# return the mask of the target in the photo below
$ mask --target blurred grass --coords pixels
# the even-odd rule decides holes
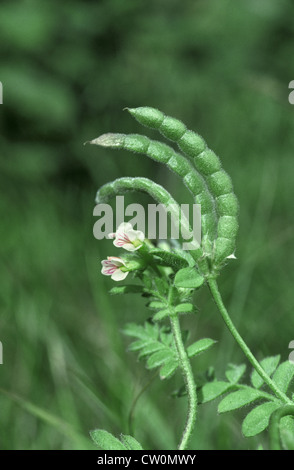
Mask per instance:
[[[100,275],[100,261],[109,253],[109,243],[95,240],[92,233],[94,198],[99,185],[121,176],[147,176],[164,185],[183,202],[187,196],[174,176],[152,161],[133,155],[83,146],[83,142],[109,131],[147,133],[122,110],[126,106],[154,106],[180,119],[203,136],[220,157],[231,176],[240,202],[240,229],[236,261],[222,272],[220,286],[234,321],[258,358],[279,353],[285,361],[289,355],[288,344],[294,338],[293,295],[293,179],[294,109],[288,102],[288,82],[294,78],[293,49],[293,3],[289,0],[232,1],[202,0],[181,2],[172,0],[142,2],[111,0],[63,3],[27,1],[2,1],[0,8],[0,77],[4,91],[4,104],[0,106],[1,137],[0,178],[1,241],[0,338],[3,344],[4,364],[0,366],[0,387],[7,392],[0,394],[0,449],[72,449],[87,448],[88,431],[98,426],[116,434],[128,432],[128,417],[133,401],[151,376],[127,349],[127,339],[121,336],[121,328],[126,321],[143,322],[148,316],[143,300],[134,297],[117,299],[106,294],[112,282]],[[184,423],[185,398],[176,400],[170,395],[182,382],[176,375],[169,383],[154,380],[137,404],[134,424],[136,437],[147,448],[171,449],[176,446]],[[196,319],[183,318],[183,328],[191,328],[191,337],[209,336],[219,341],[215,349],[193,362],[195,373],[202,372],[214,363],[220,379],[227,361],[244,362],[244,358],[224,328],[207,291],[203,289],[196,300],[201,312]],[[241,434],[242,412],[216,417],[216,402],[199,409],[199,426],[191,443],[193,449],[254,449],[261,441],[267,446],[266,434],[246,441]]]

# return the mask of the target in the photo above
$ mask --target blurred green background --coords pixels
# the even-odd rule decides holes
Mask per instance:
[[[0,80],[3,84],[3,103],[0,107],[1,133],[0,182],[1,238],[0,339],[3,345],[3,363],[0,367],[0,449],[78,449],[93,448],[87,433],[94,428],[103,428],[117,435],[128,432],[128,417],[134,399],[152,376],[127,348],[129,340],[120,333],[125,321],[145,322],[149,315],[143,300],[135,297],[113,298],[107,294],[113,282],[100,274],[101,262],[114,249],[108,241],[98,241],[92,236],[95,193],[99,186],[120,176],[150,176],[185,202],[189,198],[176,178],[160,165],[140,156],[82,145],[86,141],[106,132],[144,132],[151,136],[157,135],[142,128],[124,111],[123,107],[152,106],[180,119],[203,136],[210,147],[221,157],[224,167],[232,177],[240,205],[240,227],[236,260],[221,273],[220,288],[233,319],[258,359],[279,353],[284,361],[289,355],[288,343],[294,339],[293,192],[294,108],[288,101],[288,84],[294,77],[294,6],[292,0],[149,0],[51,1],[24,0],[0,2]],[[174,449],[179,440],[185,420],[186,400],[173,398],[171,393],[181,385],[181,377],[177,375],[167,383],[154,379],[137,404],[134,421],[134,434],[146,449]],[[183,328],[191,328],[192,339],[208,336],[219,341],[216,347],[192,363],[196,374],[203,372],[211,365],[215,365],[217,377],[222,379],[226,362],[244,363],[243,355],[227,333],[207,290],[203,289],[196,300],[200,311],[196,318],[183,317]],[[246,410],[222,416],[216,415],[217,402],[199,408],[198,427],[191,442],[191,449],[255,449],[261,442],[267,447],[266,433],[251,439],[242,438],[241,422]]]

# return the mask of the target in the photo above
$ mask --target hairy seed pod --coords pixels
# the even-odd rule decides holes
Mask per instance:
[[[190,162],[183,156],[175,151],[169,146],[160,142],[151,140],[145,136],[134,134],[125,135],[123,134],[105,134],[93,140],[89,143],[112,148],[121,148],[132,151],[137,153],[144,154],[156,161],[166,164],[169,169],[179,176],[190,191],[194,197],[196,203],[200,203],[204,200],[205,204],[201,211],[202,217],[201,221],[202,225],[202,231],[204,238],[211,241],[211,245],[216,235],[216,217],[214,211],[214,203],[212,198],[203,179],[198,173]],[[209,249],[206,246],[206,251]]]
[[[157,202],[164,205],[170,205],[175,207],[179,207],[178,203],[175,200],[165,188],[149,179],[144,177],[122,177],[110,182],[105,184],[98,189],[95,200],[96,204],[109,202],[112,198],[119,194],[123,194],[128,192],[135,191],[143,192],[148,194]]]
[[[179,205],[166,189],[160,185],[147,178],[141,177],[123,177],[115,180],[104,185],[98,190],[95,201],[97,204],[102,203],[108,203],[114,196],[136,191],[145,193],[151,196],[158,204],[163,204],[166,208],[168,205],[170,212],[170,217],[177,221],[180,213],[181,228],[188,232],[192,233],[189,222],[181,211],[181,209]],[[195,261],[196,261],[203,256],[203,252],[200,246],[200,248],[193,250],[189,250]]]
[[[231,239],[235,239],[238,229],[238,223],[235,216],[230,216],[226,215],[220,217],[218,223],[218,237]]]
[[[194,158],[194,162],[195,166],[200,173],[206,176],[208,176],[220,170],[221,170],[221,163],[219,157],[211,150],[207,148],[202,152],[199,154]]]
[[[222,168],[219,157],[211,150],[207,147],[205,141],[201,136],[190,130],[179,120],[170,117],[155,108],[145,107],[128,109],[131,115],[141,124],[157,130],[168,139],[177,143],[180,149],[188,158],[193,160],[196,169],[202,176],[213,198],[213,204],[204,205],[205,215],[215,209],[217,218],[217,237],[224,238],[224,229],[225,221],[234,218],[234,231],[227,227],[228,241],[225,245],[229,251],[234,244],[232,241],[236,236],[238,224],[237,222],[238,206],[237,199],[233,192],[233,187],[230,178]],[[221,244],[215,244],[215,254],[222,245],[222,253],[216,255],[219,260],[226,253],[223,243]],[[223,217],[229,217],[229,219],[223,219]],[[204,224],[210,224],[205,221]]]
[[[213,259],[215,266],[221,266],[225,261],[228,256],[234,253],[235,249],[235,239],[225,238],[218,237],[215,241],[214,246],[214,257]]]
[[[227,173],[223,170],[219,170],[211,175],[207,178],[207,183],[210,190],[214,197],[218,197],[225,194],[231,193],[233,190],[231,179]]]
[[[140,107],[138,108],[127,108],[131,115],[133,115],[138,122],[150,128],[157,129],[161,132],[162,135],[171,140],[177,142],[181,150],[192,159],[206,148],[206,144],[203,138],[199,135],[192,131],[188,130],[184,123],[176,119],[165,115],[165,114],[154,108],[146,107]]]
[[[227,193],[216,198],[216,205],[217,211],[220,216],[229,215],[237,217],[239,209],[239,206],[237,198],[235,194],[233,193]]]
[[[195,202],[201,204],[202,244],[205,255],[211,258],[212,265],[221,266],[229,255],[234,253],[236,236],[238,228],[237,216],[238,212],[238,202],[233,190],[231,179],[222,168],[220,159],[213,151],[208,148],[204,139],[198,134],[188,129],[183,122],[167,115],[156,109],[149,107],[126,108],[135,119],[141,124],[158,131],[168,139],[176,143],[184,155],[176,152],[169,146],[163,143],[151,140],[144,136],[135,134],[128,135],[118,134],[106,134],[90,142],[94,144],[115,148],[123,148],[138,153],[145,154],[154,160],[166,164],[168,168],[178,175],[195,198]]]

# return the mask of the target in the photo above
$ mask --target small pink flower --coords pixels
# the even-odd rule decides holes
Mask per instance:
[[[145,237],[142,231],[134,230],[131,224],[123,222],[125,223],[120,224],[116,232],[108,235],[109,238],[115,239],[113,243],[116,247],[123,248],[128,251],[135,251],[139,249],[143,244]]]
[[[127,270],[125,272],[121,270],[121,268],[126,266],[125,262],[120,258],[111,256],[112,257],[107,257],[107,260],[102,260],[102,268],[101,273],[105,275],[110,276],[115,281],[117,281],[124,280],[128,274]]]

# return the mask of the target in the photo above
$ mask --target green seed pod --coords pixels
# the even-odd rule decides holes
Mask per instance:
[[[159,128],[160,131],[164,136],[172,141],[178,141],[183,136],[186,131],[187,130],[185,125],[180,121],[174,118],[168,116],[164,116],[164,118]]]
[[[209,214],[214,212],[214,206],[213,201],[210,195],[207,191],[201,191],[203,192],[199,193],[198,198],[197,197],[198,202],[201,206],[201,213],[204,214]]]
[[[215,221],[215,214],[213,213],[208,213],[206,214],[202,214],[201,218],[202,230],[203,234],[205,235],[209,233],[213,229]],[[210,240],[212,239],[208,237]]]
[[[216,266],[221,265],[222,265],[227,257],[234,253],[235,249],[235,239],[231,239],[218,237],[215,242],[214,247],[214,262]]]
[[[223,170],[221,170],[214,173],[207,178],[207,183],[211,193],[215,198],[225,194],[233,192],[233,188],[232,184],[231,179],[227,173]]]
[[[179,206],[173,197],[160,185],[147,178],[141,177],[123,177],[117,179],[102,186],[97,192],[95,203],[105,203],[114,197],[119,194],[123,194],[128,192],[135,191],[143,192],[148,194],[157,202],[164,205]]]
[[[199,153],[203,152],[206,147],[206,144],[203,138],[199,135],[192,131],[188,130],[183,134],[183,135],[177,142],[179,147],[184,153],[190,157],[195,158]]]
[[[235,216],[230,216],[226,215],[220,217],[218,223],[218,237],[231,239],[235,239],[238,229],[238,224],[237,220]]]
[[[98,190],[95,201],[97,204],[102,203],[106,203],[117,195],[126,194],[124,193],[137,191],[149,194],[157,203],[169,207],[170,211],[170,216],[177,220],[179,219],[179,214],[181,214],[181,227],[186,231],[192,233],[189,223],[184,214],[182,213],[179,205],[171,195],[160,185],[147,178],[139,177],[132,178],[130,177],[122,177],[124,178],[119,178],[111,182],[104,185]],[[203,252],[200,246],[200,248],[190,251],[190,253],[196,261],[203,256]]]
[[[197,156],[194,158],[194,162],[195,166],[199,172],[206,176],[208,176],[220,170],[221,170],[221,163],[219,157],[211,150],[207,148]]]
[[[217,219],[220,219],[217,225],[217,236],[221,238],[223,237],[225,221],[232,220],[221,218],[226,216],[231,217],[235,217],[235,221],[229,224],[234,224],[234,231],[229,226],[227,229],[228,236],[235,238],[238,226],[236,217],[238,212],[238,205],[236,196],[234,195],[231,180],[227,173],[222,169],[220,160],[216,154],[206,146],[204,139],[200,136],[192,131],[188,130],[184,124],[180,121],[165,115],[161,112],[153,108],[145,107],[128,109],[131,115],[140,123],[150,128],[157,129],[165,137],[177,143],[179,147],[190,160],[192,159],[196,169],[203,177],[205,183],[213,199],[211,207],[207,200],[206,200],[202,207],[202,213],[205,214],[213,213],[215,209]],[[203,196],[204,200],[207,192],[202,191],[201,187],[192,186],[196,183],[189,181],[189,176],[186,176],[184,182],[190,189],[198,194],[198,202]],[[208,216],[206,220],[202,221],[204,235],[208,229],[210,231],[211,223]],[[222,242],[216,245],[216,251],[221,250]],[[222,258],[221,252],[217,256],[218,260]],[[227,242],[229,246],[233,244]]]
[[[212,243],[216,235],[217,220],[214,211],[210,211],[214,206],[213,200],[207,189],[205,182],[195,169],[193,165],[182,155],[176,152],[169,146],[160,142],[154,141],[144,136],[133,134],[126,135],[122,134],[105,134],[89,143],[114,148],[123,148],[137,153],[144,154],[156,161],[165,163],[169,169],[179,176],[195,198],[195,202],[201,204],[201,200],[206,199],[206,207],[210,210],[207,214],[207,218],[202,221],[202,232]],[[202,215],[206,215],[205,212],[202,211]],[[210,205],[208,202],[210,199]]]
[[[136,120],[147,127],[155,129],[158,129],[161,125],[165,117],[165,114],[155,108],[149,107],[139,107],[137,108],[126,108],[130,114],[134,116]]]
[[[140,123],[150,128],[157,129],[162,133],[162,135],[178,144],[180,149],[187,155],[193,158],[196,156],[206,148],[206,144],[203,138],[199,135],[192,131],[188,130],[186,126],[179,120],[168,116],[154,108],[146,107],[141,107],[137,108],[127,108],[131,115]]]
[[[237,198],[234,193],[229,193],[220,196],[216,198],[216,205],[217,211],[220,216],[225,215],[237,216],[238,214],[239,207]]]
[[[233,190],[231,179],[222,168],[219,158],[213,151],[209,149],[201,136],[187,128],[181,121],[166,115],[157,109],[148,107],[140,107],[127,110],[141,124],[158,131],[168,139],[176,143],[184,155],[176,152],[169,146],[160,142],[154,141],[140,135],[106,134],[92,141],[90,143],[115,148],[123,148],[138,153],[145,154],[154,160],[166,164],[168,168],[178,175],[194,197],[196,203],[201,204],[202,243],[205,255],[211,258],[211,262],[214,267],[220,267],[228,256],[234,253],[236,236],[238,228],[237,216],[238,212],[238,202]]]

